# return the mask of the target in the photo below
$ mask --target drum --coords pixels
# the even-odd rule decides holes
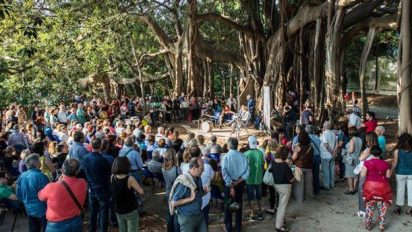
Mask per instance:
[[[212,122],[208,121],[203,121],[205,122],[202,122],[201,126],[201,130],[206,133],[207,132],[211,132],[212,130],[212,126],[213,126]]]

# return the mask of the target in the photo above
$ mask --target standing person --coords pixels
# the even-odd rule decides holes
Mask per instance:
[[[238,140],[232,137],[228,139],[227,143],[229,151],[223,156],[222,161],[222,173],[225,184],[224,190],[225,192],[225,202],[236,202],[239,207],[236,211],[235,220],[235,231],[240,232],[241,231],[242,223],[242,208],[243,202],[244,180],[248,179],[249,173],[249,167],[247,161],[245,157],[241,152],[237,151],[238,145]],[[228,205],[226,205],[225,212],[225,217],[224,221],[226,230],[228,232],[233,232],[232,217],[232,212]]]
[[[84,105],[81,103],[79,103],[78,106],[78,108],[76,112],[76,116],[78,123],[80,123],[82,125],[87,121],[86,117],[86,113],[84,109]]]
[[[292,139],[293,137],[293,130],[294,126],[296,123],[297,119],[297,115],[295,111],[291,106],[287,105],[286,105],[283,110],[282,117],[283,115],[283,126],[285,130],[285,134],[287,139]]]
[[[365,123],[364,121],[365,131],[366,133],[373,132],[374,132],[377,126],[377,121],[374,112],[367,112],[365,116]]]
[[[305,109],[301,112],[300,119],[300,124],[303,125],[312,125],[314,121],[313,114],[311,110],[311,107],[308,101],[307,103],[306,101],[305,105]]]
[[[299,205],[302,203],[305,198],[307,199],[313,197],[313,176],[312,172],[313,164],[313,149],[311,145],[311,141],[309,135],[305,131],[301,131],[298,136],[298,143],[296,144],[292,158],[292,160],[296,167],[295,169],[295,173],[294,192],[295,198]],[[298,171],[300,174],[296,175]]]
[[[136,192],[142,195],[145,193],[134,177],[129,175],[131,166],[128,157],[119,157],[114,160],[112,168],[111,188],[113,195],[114,207],[116,214],[119,230],[119,232],[138,231],[138,226],[139,214],[136,196],[135,193]]]
[[[57,116],[59,123],[66,125],[67,125],[68,120],[68,116],[67,114],[65,105],[61,104],[59,108],[59,110],[57,114]]]
[[[125,139],[123,148],[119,151],[119,156],[122,157],[127,157],[129,160],[131,165],[130,172],[133,177],[139,182],[137,183],[141,183],[142,179],[142,174],[143,162],[140,153],[136,150],[135,150],[133,146],[135,141],[134,136],[130,136]]]
[[[83,167],[86,175],[86,179],[89,187],[89,196],[90,214],[89,231],[93,232],[97,230],[97,220],[99,217],[99,231],[103,232],[107,231],[108,225],[109,204],[110,196],[110,165],[108,160],[102,156],[101,151],[102,145],[102,141],[100,138],[96,138],[91,142],[92,148],[92,152],[85,156],[82,163],[82,167]]]
[[[375,128],[375,132],[378,137],[378,144],[382,151],[383,157],[386,157],[386,150],[387,152],[386,145],[386,139],[384,135],[385,131],[385,128],[382,126],[378,126]]]
[[[286,161],[288,157],[289,151],[287,147],[282,145],[277,148],[275,155],[275,158],[272,162],[270,171],[273,175],[274,183],[274,187],[276,191],[279,195],[279,202],[276,215],[276,231],[290,231],[284,224],[284,217],[286,209],[290,196],[292,189],[292,185],[294,178],[292,171]]]
[[[394,152],[394,157],[392,165],[392,174],[396,170],[397,191],[396,202],[397,206],[395,212],[400,215],[402,211],[401,208],[404,204],[405,198],[405,189],[407,188],[408,203],[409,208],[405,213],[412,215],[412,135],[404,133],[398,139],[397,149]]]
[[[73,135],[73,143],[69,148],[69,152],[68,154],[69,158],[73,158],[78,160],[81,164],[84,158],[88,153],[87,149],[85,148],[83,144],[84,138],[84,134],[80,131],[75,131]]]
[[[348,119],[348,128],[350,128],[354,126],[359,129],[362,126],[361,119],[358,114],[356,114],[353,110],[349,110],[347,111]]]
[[[78,178],[76,177],[80,170],[80,162],[75,159],[69,159],[64,161],[62,168],[62,175],[58,182],[50,183],[38,193],[39,200],[43,201],[47,203],[47,208],[46,217],[48,221],[47,226],[47,231],[53,232],[62,231],[67,231],[72,232],[83,231],[83,225],[81,215],[86,198],[87,188],[87,182],[82,178]]]
[[[251,119],[252,123],[255,117],[255,111],[256,103],[255,99],[254,99],[249,95],[247,95],[247,106],[249,113],[250,111],[251,117]]]
[[[346,146],[350,139],[349,137],[349,133],[347,123],[344,121],[340,121],[339,124],[338,138],[337,153],[337,157],[339,168],[339,180],[344,180],[345,174],[345,167],[344,158],[342,157],[346,157],[347,151]]]
[[[347,153],[345,157],[344,156],[345,170],[345,178],[347,179],[348,189],[345,193],[346,194],[354,194],[358,191],[356,190],[357,182],[357,176],[354,172],[355,168],[359,163],[359,159],[362,147],[362,140],[359,136],[358,133],[358,129],[355,127],[351,127],[349,130],[349,135],[351,138],[346,147]]]
[[[202,188],[202,182],[200,177],[203,171],[203,160],[199,157],[193,157],[189,163],[189,170],[188,174],[183,174],[177,178],[171,190],[170,195],[171,198],[170,203],[172,211],[176,209],[181,232],[207,232],[207,226],[202,213],[201,214],[202,196],[204,192],[210,190]]]
[[[325,121],[323,128],[323,133],[320,138],[321,142],[320,151],[320,155],[322,160],[321,162],[323,178],[323,185],[320,189],[328,190],[335,187],[334,179],[335,177],[334,172],[335,174],[335,159],[336,153],[337,141],[335,133],[331,129],[331,124],[329,121]]]
[[[379,231],[383,231],[385,223],[385,218],[388,207],[392,204],[392,190],[389,183],[389,178],[391,174],[390,166],[385,160],[381,159],[381,149],[377,146],[375,146],[370,149],[370,153],[374,155],[374,157],[367,161],[366,160],[363,167],[360,175],[367,178],[363,187],[363,196],[365,200],[366,204],[366,208],[365,227],[368,231],[372,229],[372,221],[374,213],[375,208],[377,208],[379,213],[378,219],[379,225]]]
[[[237,112],[237,102],[236,98],[234,98],[233,94],[230,94],[229,98],[227,99],[226,103],[229,107],[230,109],[230,111]]]
[[[46,203],[39,200],[38,193],[43,188],[48,184],[49,180],[40,170],[40,158],[38,154],[31,154],[25,158],[25,162],[28,170],[20,175],[17,181],[16,194],[18,199],[22,201],[25,207],[26,211],[29,221],[29,232],[40,232],[45,231],[46,227]]]
[[[250,150],[246,151],[244,154],[248,163],[249,167],[249,175],[246,181],[247,196],[251,210],[251,213],[248,221],[263,220],[262,209],[261,205],[262,195],[262,184],[263,178],[264,156],[262,152],[257,149],[258,144],[256,136],[249,136],[248,141]],[[258,211],[256,216],[255,207],[255,199],[258,206]]]
[[[305,126],[305,130],[308,134],[311,141],[311,145],[313,150],[313,165],[312,169],[313,181],[313,191],[314,195],[318,195],[320,192],[320,168],[321,162],[320,151],[320,147],[321,143],[320,138],[316,135],[314,130],[314,126],[310,125]]]
[[[354,171],[354,174],[359,175],[361,171],[365,161],[366,161],[374,157],[374,153],[373,155],[370,151],[370,149],[378,144],[376,135],[374,132],[370,132],[366,134],[366,148],[361,154],[359,158],[360,162],[359,163],[356,167]],[[365,202],[363,198],[363,186],[365,182],[366,177],[362,176],[359,177],[358,194],[358,206],[359,210],[358,213],[357,213],[359,217],[365,217],[366,215],[366,209]]]
[[[177,165],[177,160],[176,153],[174,149],[169,149],[165,152],[164,157],[164,162],[162,170],[163,178],[164,176],[165,186],[165,199],[169,199],[171,190],[174,182],[181,172],[180,171],[178,166]],[[176,215],[172,215],[169,211],[166,218],[167,222],[167,231],[170,232],[178,232],[180,231]]]

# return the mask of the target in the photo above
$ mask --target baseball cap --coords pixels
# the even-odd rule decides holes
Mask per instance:
[[[254,136],[250,136],[248,139],[249,147],[252,149],[256,149],[258,144],[257,138]]]

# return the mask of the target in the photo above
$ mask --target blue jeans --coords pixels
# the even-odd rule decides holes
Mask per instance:
[[[322,158],[322,162],[321,164],[322,168],[323,180],[323,187],[327,189],[334,188],[335,186],[334,180],[335,178],[335,161],[333,158],[325,159]]]
[[[50,221],[47,223],[46,232],[74,232],[83,231],[82,222],[82,220],[80,216],[77,216],[72,218],[57,222],[50,222]]]
[[[321,160],[320,156],[314,156],[313,159],[313,166],[312,170],[313,178],[313,188],[314,194],[319,194],[320,190],[320,170]]]
[[[206,232],[208,231],[207,226],[204,220],[202,213],[199,213],[201,214],[191,216],[187,216],[180,214],[178,214],[178,220],[180,227],[180,232]]]
[[[242,182],[234,187],[235,195],[234,199],[232,199],[233,201],[238,203],[240,207],[235,213],[235,227],[237,232],[238,232],[242,231],[241,226],[242,228],[242,214],[243,198],[244,186],[244,182]],[[231,232],[233,231],[232,218],[232,212],[229,208],[227,204],[225,210],[225,215],[224,220],[226,231]],[[225,202],[229,202],[230,200],[230,188],[227,186],[225,186]]]
[[[109,208],[110,197],[109,194],[105,195],[96,195],[90,194],[89,197],[90,208],[89,231],[91,232],[95,232],[97,229],[97,219],[99,219],[99,231],[106,232],[108,228],[108,224]]]

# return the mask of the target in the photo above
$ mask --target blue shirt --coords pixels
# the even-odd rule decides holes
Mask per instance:
[[[245,156],[240,152],[236,150],[231,149],[227,154],[223,156],[222,161],[222,172],[224,181],[226,186],[230,186],[232,182],[237,180],[241,177],[244,181],[248,178],[249,174],[249,167]]]
[[[27,214],[30,216],[40,218],[45,216],[46,210],[46,203],[38,199],[38,192],[42,189],[49,183],[49,179],[38,169],[33,168],[22,173],[19,177],[17,181],[16,192],[17,198],[23,202],[26,209]]]
[[[247,106],[250,113],[253,113],[255,109],[255,101],[254,99],[251,99],[247,100]]]
[[[131,170],[133,171],[138,170],[143,168],[143,163],[142,159],[140,155],[137,151],[133,149],[133,147],[128,146],[124,145],[122,149],[119,152],[119,157],[122,157],[127,156],[131,164]]]
[[[313,134],[309,134],[309,136],[311,140],[311,144],[313,151],[314,151],[313,156],[320,156],[320,147],[321,143],[320,139],[317,135]]]
[[[398,158],[397,169],[396,174],[401,175],[412,175],[412,151],[410,151],[406,152],[406,151],[402,149],[398,149]]]
[[[191,202],[177,207],[177,209],[178,213],[187,216],[192,216],[199,215],[201,212],[202,201],[203,189],[202,185],[201,178],[197,177],[198,178],[193,178],[197,186],[196,191],[195,189],[196,194],[195,199]],[[191,193],[191,192],[190,188],[180,184],[178,184],[175,189],[174,194],[172,198],[173,201],[177,201],[186,198],[190,197]]]
[[[85,147],[84,147],[82,143],[75,142],[70,146],[69,151],[68,155],[70,157],[68,158],[73,158],[78,160],[81,164],[85,156],[89,153]]]
[[[384,136],[383,135],[379,135],[381,136],[378,136],[378,142],[380,149],[381,147],[382,153],[386,158],[386,140]]]
[[[114,157],[106,153],[102,153],[102,155],[109,163],[111,167],[114,161]]]
[[[90,190],[91,195],[100,195],[98,196],[107,195],[110,193],[110,180],[111,168],[108,160],[101,155],[101,154],[97,152],[93,152],[86,155],[83,160],[82,165],[85,171],[86,177],[87,182]]]

